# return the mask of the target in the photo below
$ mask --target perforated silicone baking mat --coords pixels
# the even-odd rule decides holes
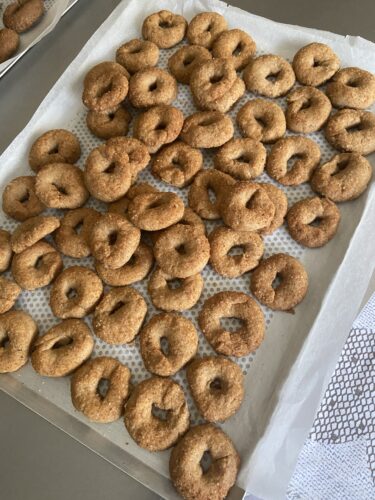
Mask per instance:
[[[279,490],[286,485],[287,477],[310,426],[324,381],[325,373],[337,359],[344,338],[335,337],[326,320],[317,326],[318,313],[327,311],[333,300],[344,306],[336,322],[349,321],[355,313],[356,301],[362,300],[361,288],[365,287],[366,271],[352,247],[355,239],[366,259],[369,234],[366,214],[374,203],[373,186],[360,199],[340,206],[342,220],[337,236],[325,247],[318,250],[306,250],[291,239],[284,226],[265,238],[265,257],[278,252],[286,252],[301,260],[309,272],[310,286],[306,298],[293,315],[285,313],[274,313],[263,307],[267,328],[265,341],[254,354],[235,360],[246,375],[246,397],[239,413],[222,426],[234,441],[242,457],[243,465],[238,482],[244,489],[248,483],[257,485],[263,473],[259,449],[270,470],[277,467],[280,457],[289,450],[280,466],[281,485],[276,486]],[[28,149],[37,136],[50,128],[66,128],[76,133],[82,146],[82,156],[78,164],[82,168],[90,151],[101,142],[88,131],[85,121],[86,112],[81,102],[82,80],[88,69],[101,60],[113,60],[116,48],[126,41],[139,36],[142,19],[155,9],[151,5],[133,0],[121,4],[89,42],[49,94],[27,127],[11,145],[1,159],[0,183],[1,191],[10,179],[30,172],[27,161]],[[298,48],[314,40],[328,42],[339,55],[344,66],[357,64],[374,71],[375,62],[366,61],[366,50],[358,46],[349,49],[342,37],[281,25],[243,12],[216,1],[186,1],[160,0],[157,9],[166,8],[184,14],[188,19],[201,10],[215,10],[224,14],[231,28],[238,27],[250,32],[257,44],[257,54],[275,53],[290,59]],[[69,378],[53,380],[37,376],[29,364],[12,376],[71,415],[164,475],[168,475],[168,452],[152,454],[141,449],[131,440],[121,420],[112,424],[100,425],[91,423],[75,410],[71,404]],[[207,266],[203,272],[204,289],[197,306],[181,314],[193,321],[198,330],[197,315],[206,299],[218,291],[237,290],[250,294],[248,273],[237,279],[224,279]],[[30,313],[38,324],[42,335],[58,321],[52,314],[49,305],[50,287],[30,292],[23,292],[15,307]],[[96,338],[94,356],[107,355],[117,358],[131,368],[134,384],[148,377],[140,355],[138,338],[132,345],[111,346]],[[342,262],[355,270],[355,287],[349,302],[334,276]],[[180,85],[177,99],[173,104],[187,116],[195,111],[188,86]],[[176,189],[155,179],[148,168],[139,175],[139,181],[146,181],[162,190],[176,192],[187,203],[187,189]],[[312,194],[310,186],[306,184],[284,189],[290,205]],[[183,387],[188,401],[192,425],[202,421],[191,399],[183,370],[174,377]],[[324,162],[332,156],[333,151],[320,132],[308,135],[319,144]],[[149,307],[146,322],[157,312],[147,296],[147,279],[133,285],[145,298]],[[247,91],[230,112],[233,122],[240,107],[255,96]],[[79,265],[94,267],[91,258],[79,260],[64,257],[64,266]],[[213,354],[212,350],[199,331],[199,354]],[[159,66],[165,68],[169,57],[178,47],[161,51]],[[16,224],[0,212],[0,226],[13,231]],[[204,168],[212,168],[213,152],[205,150],[204,155]],[[88,205],[105,212],[105,205],[90,198]],[[208,233],[221,222],[210,222],[206,224]],[[269,436],[274,429],[278,429],[273,447]],[[256,180],[274,183],[265,173]],[[277,99],[278,104],[285,110],[285,99]],[[307,345],[312,343],[309,353],[305,354]],[[306,416],[299,420],[302,408]],[[367,241],[364,249],[360,237]],[[356,239],[352,238],[357,225]],[[50,211],[61,216],[61,211]],[[322,335],[326,345],[323,350]],[[237,127],[235,136],[240,137]]]

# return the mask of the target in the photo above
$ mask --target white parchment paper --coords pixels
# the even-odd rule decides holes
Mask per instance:
[[[310,279],[309,293],[303,303],[297,307],[295,315],[266,311],[267,329],[265,340],[255,355],[238,361],[246,373],[246,398],[238,414],[222,426],[232,438],[242,457],[242,465],[238,485],[263,499],[283,498],[299,452],[310,428],[321,397],[333,370],[374,268],[375,224],[375,190],[373,182],[366,193],[356,201],[340,205],[342,220],[338,233],[328,245],[318,250],[307,250],[294,243],[283,229],[265,240],[267,255],[284,250],[298,257],[307,268]],[[343,66],[357,65],[375,73],[375,49],[373,44],[359,38],[345,37],[314,30],[279,24],[250,14],[215,0],[158,0],[157,7],[151,2],[132,0],[122,2],[90,40],[53,88],[24,130],[13,142],[0,159],[0,192],[13,176],[28,173],[27,154],[31,143],[39,135],[50,128],[65,127],[87,136],[81,99],[83,76],[91,66],[104,59],[113,59],[116,48],[125,41],[139,36],[143,18],[156,9],[168,9],[182,14],[188,19],[200,11],[213,10],[224,14],[231,28],[238,27],[250,33],[257,43],[259,53],[276,53],[290,59],[300,47],[313,41],[328,43],[340,56]],[[103,426],[87,422],[71,405],[68,379],[51,380],[39,378],[29,365],[13,376],[23,383],[88,425],[162,474],[168,476],[168,452],[152,454],[137,447],[127,434],[121,421]],[[249,293],[247,276],[237,282],[222,279],[208,270],[205,275],[205,298],[217,290],[238,289]],[[49,308],[42,303],[45,291],[39,291],[32,300],[27,294],[19,305],[42,318],[41,332],[45,332],[51,321]],[[143,367],[134,361],[137,354],[128,346],[114,352],[97,342],[96,353],[114,355],[131,365],[137,380],[147,377]],[[187,114],[193,111],[184,89],[175,104]],[[309,195],[309,186],[286,192],[291,202]],[[319,142],[326,158],[333,153],[320,134],[312,137]],[[83,145],[83,159],[97,142],[92,138]],[[200,338],[200,352],[210,352],[204,340]],[[8,224],[6,218],[0,213],[0,224]],[[207,168],[213,159],[208,154],[205,158]],[[186,314],[195,321],[197,311]],[[148,173],[142,179],[155,183]],[[254,96],[246,94],[245,101]],[[165,191],[169,188],[165,185],[160,185]]]
[[[20,34],[20,45],[15,55],[7,60],[0,64],[0,73],[16,59],[36,44],[49,33],[53,30],[70,3],[70,0],[45,0],[45,7],[46,10],[44,15],[38,23],[29,30]],[[12,3],[13,0],[3,0],[1,3],[1,9],[0,14],[2,14],[8,4]],[[2,21],[0,21],[0,30],[3,26]]]

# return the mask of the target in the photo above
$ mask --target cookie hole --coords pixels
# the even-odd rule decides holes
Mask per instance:
[[[335,175],[340,172],[346,169],[349,164],[349,160],[347,159],[343,159],[345,160],[338,161],[335,167],[335,169],[332,175]]]
[[[217,197],[215,191],[209,186],[208,185],[207,191],[208,197],[211,204],[215,204],[217,200]]]
[[[242,319],[234,317],[224,317],[220,319],[220,324],[221,328],[228,332],[232,333],[236,332],[245,326],[245,322]]]
[[[34,264],[34,268],[38,270],[42,267],[43,261],[43,256],[38,256],[38,258],[36,260]]]
[[[322,66],[324,64],[323,61],[318,60],[314,58],[313,60],[312,67],[316,67],[314,68]]]
[[[162,421],[166,421],[168,418],[169,414],[169,410],[162,409],[155,404],[153,402],[151,411],[152,415]]]
[[[214,392],[217,391],[221,391],[223,388],[222,380],[219,378],[217,377],[211,381],[209,385],[210,390]]]
[[[350,125],[348,125],[345,129],[347,133],[353,133],[362,131],[365,128],[361,122]]]
[[[177,246],[175,249],[178,254],[182,255],[186,255],[187,253],[186,249],[185,244],[180,244],[182,245]]]
[[[115,114],[114,112],[110,112],[108,115],[108,117],[110,120],[111,121],[115,118]]]
[[[275,83],[278,79],[280,75],[281,72],[279,71],[274,71],[276,72],[271,72],[266,76],[266,80],[271,83]]]
[[[289,172],[292,170],[295,165],[297,161],[303,159],[303,155],[297,154],[293,154],[295,155],[290,156],[288,160],[287,161],[286,167],[286,171]]]
[[[66,297],[71,300],[77,298],[78,296],[77,290],[74,288],[70,288],[66,293]]]
[[[209,126],[215,124],[217,121],[215,117],[204,117],[206,118],[202,119],[198,125],[202,127]]]
[[[52,347],[53,350],[56,349],[62,348],[72,344],[73,343],[73,339],[70,337],[66,336],[61,338],[54,343]]]
[[[152,92],[156,90],[158,86],[157,81],[155,81],[151,83],[148,88],[149,91]]]
[[[254,117],[256,121],[262,128],[266,128],[267,127],[267,123],[265,121],[262,117]]]
[[[173,22],[171,21],[164,20],[160,20],[159,23],[159,27],[164,29],[169,28],[173,26]]]
[[[308,224],[309,226],[314,227],[320,227],[321,224],[323,220],[323,218],[318,216],[319,217],[315,217],[315,219]]]
[[[250,163],[252,159],[249,155],[243,154],[241,154],[237,157],[233,159],[236,161],[242,163]]]
[[[164,355],[167,356],[169,355],[169,343],[167,338],[165,337],[161,337],[160,342],[160,348]]]
[[[310,108],[311,106],[311,100],[309,99],[303,101],[301,106],[300,109],[300,110],[304,110]]]
[[[108,85],[101,87],[103,88],[98,89],[97,94],[96,93],[97,98],[101,98],[102,97],[106,94],[112,90],[112,83],[111,81]]]
[[[62,186],[57,185],[59,184],[53,183],[51,184],[56,188],[59,193],[63,195],[67,195],[68,193],[64,187]]]
[[[189,54],[185,56],[183,60],[183,65],[186,67],[190,65],[194,60],[196,58],[191,54]]]
[[[115,245],[117,241],[118,237],[118,232],[116,231],[112,231],[108,236],[108,244],[111,246]]]
[[[345,84],[350,87],[355,88],[361,87],[361,82],[359,80],[353,79],[354,80],[350,80]]]
[[[109,380],[105,378],[101,378],[98,383],[96,390],[96,392],[101,399],[105,399],[105,398],[107,395],[110,385],[110,384]]]
[[[126,266],[133,267],[137,265],[137,258],[134,253],[130,258],[126,264]]]
[[[233,246],[232,246],[227,254],[227,255],[232,257],[242,255],[244,252],[244,246],[242,245],[235,245]]]
[[[281,273],[277,273],[271,285],[274,290],[275,290],[280,286],[282,282],[282,278],[280,274]]]
[[[137,47],[133,47],[130,49],[128,51],[129,54],[138,54],[142,52],[142,47],[138,46]]]
[[[78,235],[80,235],[82,231],[83,227],[83,220],[79,220],[81,221],[78,221],[76,225],[75,225],[73,229],[74,229],[74,232]]]
[[[29,191],[27,191],[20,197],[19,201],[22,205],[23,204],[29,201],[30,197],[30,195]]]
[[[123,301],[118,301],[110,311],[109,314],[109,316],[113,315],[122,308],[125,304]]]
[[[209,24],[208,25],[205,30],[206,32],[210,32],[211,31],[213,27],[211,23]]]
[[[260,195],[260,193],[259,191],[255,191],[250,197],[247,202],[245,206],[247,209],[251,210],[255,210],[257,209],[258,199]]]
[[[171,162],[173,167],[179,169],[181,171],[185,170],[184,169],[183,166],[180,162],[178,157],[174,157]]]
[[[223,80],[223,75],[221,74],[215,74],[211,76],[209,80],[211,84],[215,84],[218,83]]]
[[[181,280],[177,278],[176,278],[169,280],[167,283],[169,289],[171,290],[175,290],[180,288],[181,286]]]
[[[209,450],[206,450],[203,454],[199,464],[203,472],[203,474],[206,474],[209,470],[211,466],[213,463],[213,459],[211,454]]]
[[[163,122],[158,123],[158,124],[155,128],[155,130],[165,130],[167,128],[168,124],[162,121]]]
[[[115,162],[111,162],[105,169],[103,172],[103,173],[110,174],[114,173],[116,166]]]
[[[232,56],[237,56],[241,55],[241,54],[243,50],[243,46],[242,42],[239,42],[232,52]]]
[[[59,146],[57,145],[53,147],[48,151],[48,154],[57,154],[59,151]]]
[[[6,334],[0,341],[0,348],[6,349],[9,345],[10,343],[10,339],[8,335]]]
[[[154,201],[149,205],[147,207],[148,210],[159,208],[163,205],[162,204],[160,200],[155,200],[157,201]]]

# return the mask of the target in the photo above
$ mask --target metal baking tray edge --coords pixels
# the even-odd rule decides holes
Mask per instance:
[[[140,483],[145,487],[166,499],[180,499],[168,478],[164,477],[130,454],[82,422],[76,419],[57,406],[33,392],[11,376],[5,374],[0,377],[0,390],[9,395],[54,426],[61,430],[92,451]],[[232,500],[238,500],[243,498],[244,492],[239,486],[233,486],[227,499]]]
[[[0,80],[20,59],[34,46],[29,46],[22,52],[17,56],[15,58],[11,63],[0,72]],[[79,1],[77,0],[71,0],[69,4],[65,10],[62,15],[62,17]]]

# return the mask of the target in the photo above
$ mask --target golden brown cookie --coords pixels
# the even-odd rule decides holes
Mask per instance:
[[[313,42],[307,45],[298,50],[293,59],[293,67],[297,80],[303,85],[315,86],[320,86],[333,77],[340,67],[340,61],[338,57],[330,47],[322,43]]]
[[[171,277],[184,278],[197,274],[203,269],[209,260],[210,250],[208,240],[204,234],[199,234],[194,228],[183,225],[175,225],[164,231],[157,239],[154,246],[154,253],[156,262],[163,271]]]
[[[358,109],[364,109],[370,107],[375,101],[375,76],[371,73],[362,69],[354,67],[348,67],[340,70],[333,76],[332,80],[328,83],[326,91],[327,95],[335,108],[341,108],[346,107]]]
[[[131,75],[144,68],[156,66],[159,58],[159,49],[157,45],[151,41],[136,39],[132,39],[119,47],[116,52],[116,62],[122,65]]]
[[[13,307],[17,299],[21,292],[21,288],[17,284],[1,275],[0,277],[0,314],[6,313],[8,311]]]
[[[176,223],[183,217],[184,209],[184,205],[182,199],[175,194],[170,192],[157,192],[155,193],[148,193],[137,195],[130,203],[128,209],[128,216],[130,221],[137,227],[143,230],[150,231],[155,231],[169,227]]]
[[[209,49],[211,48],[214,41],[218,35],[227,29],[227,21],[220,13],[210,11],[212,12],[203,12],[196,15],[189,23],[187,31],[187,38],[190,44],[199,45]]]
[[[96,335],[108,344],[123,344],[132,342],[138,333],[141,327],[147,312],[147,305],[141,294],[131,287],[121,287],[119,288],[114,288],[104,295],[102,299],[96,307],[93,318],[93,328]]]
[[[72,266],[64,270],[57,278],[52,286],[50,297],[50,306],[54,315],[59,318],[63,319],[70,318],[82,318],[91,312],[99,301],[103,292],[103,286],[99,277],[90,269],[80,266]]]
[[[184,38],[187,27],[187,22],[183,16],[174,13],[166,10],[153,13],[144,19],[142,27],[142,35],[145,39],[153,42],[160,48],[167,49],[165,48],[170,48],[176,45]]]
[[[249,34],[239,29],[224,30],[217,36],[212,45],[212,54],[214,58],[224,58],[229,60],[237,71],[241,70],[250,62],[256,51],[256,44]]]
[[[318,131],[325,124],[329,117],[332,107],[329,99],[323,92],[313,87],[299,87],[288,94],[287,99],[286,121],[288,129],[292,131],[306,134]]]
[[[311,197],[302,200],[296,203],[289,209],[286,220],[288,230],[293,239],[304,246],[311,248],[321,247],[333,238],[337,231],[340,220],[340,212],[335,203],[326,198]]]
[[[335,202],[343,202],[355,199],[361,195],[366,189],[372,177],[372,167],[368,160],[358,153],[341,153],[334,156],[327,162],[317,167],[313,174],[310,183],[313,190],[321,195],[326,197]]]
[[[38,333],[38,327],[32,318],[26,313],[22,311],[10,311],[0,316],[0,373],[15,372],[27,363],[31,346]]]
[[[221,218],[221,207],[230,187],[235,184],[235,180],[230,176],[224,173],[214,169],[206,169],[198,173],[193,182],[189,190],[188,197],[189,206],[202,218],[211,220]],[[210,193],[214,193],[214,198],[210,197]]]
[[[100,112],[90,110],[86,117],[86,124],[90,131],[97,137],[101,139],[107,140],[114,137],[126,136],[129,130],[129,125],[131,121],[131,116],[125,107],[120,105],[117,109]]]
[[[28,290],[32,290],[46,286],[50,284],[62,270],[63,264],[61,256],[51,245],[44,241],[38,241],[38,242],[22,251],[21,253],[17,254],[13,257],[11,268],[13,278],[22,289]]]
[[[125,68],[116,62],[106,61],[95,65],[87,74],[84,79],[84,88],[82,98],[84,105],[90,110],[98,112],[102,112],[116,109],[124,100],[128,94],[129,86],[128,78],[129,74]]]
[[[221,213],[224,223],[236,231],[256,231],[264,229],[270,225],[275,215],[275,207],[267,193],[260,184],[253,183],[245,181],[241,181],[231,186],[227,193],[227,195],[221,206]]]
[[[94,342],[89,328],[82,320],[76,319],[67,319],[48,330],[46,334],[38,338],[34,344],[31,356],[31,362],[34,369],[39,375],[50,377],[62,377],[70,374],[75,370],[90,357],[94,346]]]
[[[21,176],[13,179],[5,188],[3,192],[2,205],[3,211],[9,216],[21,222],[22,222],[31,217],[39,215],[45,208],[44,204],[39,200],[35,192],[35,176]]]
[[[267,97],[276,98],[285,95],[293,86],[295,82],[295,76],[292,66],[283,58],[276,55],[267,54],[258,57],[250,62],[244,71],[243,77],[247,90]]]
[[[12,250],[16,253],[20,253],[27,248],[33,245],[46,236],[54,232],[60,225],[60,221],[57,217],[49,216],[35,216],[37,217],[32,217],[23,222],[16,228],[11,237]]]
[[[17,32],[12,29],[4,28],[0,30],[0,63],[4,62],[13,56],[18,49],[20,41],[20,38]]]
[[[240,180],[249,180],[259,176],[263,172],[266,160],[266,150],[262,143],[249,138],[236,138],[229,141],[220,148],[215,155],[214,160],[215,168]]]
[[[257,99],[249,100],[239,111],[237,115],[236,120],[242,134],[246,137],[265,143],[272,143],[281,138],[286,133],[286,122],[284,112],[276,103],[263,99]]]
[[[22,33],[28,30],[38,22],[39,22],[44,13],[44,4],[43,0],[18,0],[12,3],[11,3],[5,8],[3,16],[3,22],[5,27],[14,30],[18,33]]]
[[[342,109],[330,117],[325,128],[325,135],[327,140],[332,146],[340,151],[351,152],[367,155],[375,151],[375,116],[372,112],[350,109]]]
[[[188,384],[195,403],[202,417],[209,422],[215,422],[224,421],[228,419],[237,412],[242,402],[244,395],[244,378],[241,369],[237,364],[230,360],[220,356],[208,356],[206,357],[194,359],[188,366],[186,372]]]
[[[105,267],[113,269],[118,269],[127,263],[139,245],[141,235],[140,230],[132,225],[125,217],[115,213],[107,213],[102,215],[94,225],[91,231],[89,242],[92,254],[96,260],[102,263]]]
[[[178,82],[185,84],[189,84],[192,72],[203,63],[208,60],[212,59],[212,56],[209,50],[199,45],[186,45],[177,50],[168,60],[168,69]]]
[[[132,75],[129,84],[129,99],[131,104],[136,108],[147,108],[160,105],[169,105],[176,99],[178,91],[177,83],[174,77],[166,71],[160,68],[145,68]]]
[[[271,234],[283,224],[285,216],[287,212],[288,206],[288,200],[286,194],[282,190],[271,184],[267,183],[259,183],[263,190],[265,190],[268,196],[274,205],[275,209],[275,213],[270,225],[259,231],[260,234],[263,235]]]
[[[71,394],[74,407],[92,421],[102,423],[107,423],[114,422],[122,416],[126,400],[128,399],[131,388],[131,372],[127,367],[114,358],[102,356],[88,361],[77,370],[72,377],[71,386]],[[101,382],[106,381],[108,385],[106,391],[101,391]]]
[[[201,111],[193,114],[186,118],[181,133],[181,139],[191,146],[197,148],[208,148],[219,147],[221,146],[233,137],[234,131],[233,124],[230,117],[218,111]]]
[[[95,262],[95,267],[98,274],[103,281],[108,285],[116,287],[119,286],[125,286],[140,281],[145,278],[152,268],[154,260],[152,249],[147,245],[141,242],[127,263],[120,268],[116,269],[111,269],[99,262]]]
[[[165,146],[154,158],[152,164],[152,172],[155,177],[171,185],[182,188],[191,183],[194,177],[203,165],[203,157],[201,151],[186,144],[181,141],[177,141],[172,144]]]
[[[156,153],[163,145],[171,143],[177,138],[181,131],[183,124],[183,113],[178,109],[172,106],[164,105],[157,105],[138,115],[135,120],[133,133],[135,137],[144,143],[150,153]]]
[[[0,229],[0,273],[1,273],[7,270],[11,262],[12,258],[11,234],[7,230]]]
[[[143,361],[147,370],[153,374],[165,377],[174,375],[194,357],[198,348],[198,337],[197,332],[192,322],[182,316],[170,312],[168,313],[161,313],[153,316],[149,322],[143,327],[140,333],[140,348]]]
[[[309,181],[314,170],[319,164],[321,154],[319,145],[309,138],[302,136],[288,136],[279,140],[273,145],[266,162],[266,170],[269,176],[278,182],[286,186],[294,186]],[[289,164],[292,159],[293,163],[290,167]]]
[[[91,255],[91,250],[89,244],[91,232],[94,225],[102,215],[92,208],[85,207],[72,210],[66,212],[61,220],[60,226],[54,234],[54,240],[59,251],[65,255],[75,258],[84,258]]]
[[[75,134],[67,130],[61,129],[53,129],[42,134],[33,144],[29,153],[29,162],[31,169],[37,172],[45,165],[52,163],[66,163],[73,164],[77,162],[81,155],[81,150],[79,141]]]
[[[262,310],[252,298],[244,293],[231,291],[224,291],[215,294],[205,301],[204,305],[199,314],[198,319],[199,325],[207,340],[216,352],[223,355],[239,357],[245,356],[257,349],[263,340],[265,327],[265,322]],[[230,331],[221,325],[222,318],[235,318],[241,321],[241,326],[234,331]]]
[[[261,259],[264,252],[264,245],[261,237],[256,233],[245,231],[236,231],[224,226],[219,226],[211,232],[209,236],[210,248],[210,264],[217,273],[225,277],[234,278],[240,276],[256,267]],[[235,250],[239,250],[234,254],[230,254]]]
[[[44,166],[36,175],[35,190],[37,196],[44,205],[49,208],[71,209],[78,208],[85,204],[89,197],[89,193],[85,187],[83,172],[76,166],[64,163],[53,163]]]
[[[164,311],[181,311],[191,309],[198,301],[201,295],[203,289],[204,283],[202,276],[198,273],[183,279],[175,279],[163,272],[160,268],[156,268],[149,279],[148,286],[148,290],[151,300],[155,307]]]
[[[251,291],[258,301],[272,309],[284,311],[293,311],[293,308],[301,302],[305,296],[308,288],[308,276],[302,264],[296,259],[287,254],[279,253],[272,256],[262,261],[258,267],[253,272],[251,278]]]
[[[217,500],[226,498],[229,491],[235,483],[240,465],[240,458],[230,438],[219,428],[211,424],[203,424],[192,427],[173,449],[170,456],[169,469],[172,482],[179,494],[186,500],[206,499]],[[212,462],[206,472],[202,467],[201,462],[204,457],[205,453],[209,453]]]
[[[138,445],[150,451],[160,451],[172,447],[180,437],[186,432],[189,427],[189,412],[184,393],[180,385],[170,379],[155,377],[151,377],[138,384],[134,389],[125,407],[125,425],[130,435]],[[159,418],[156,413],[157,410],[163,412]]]

